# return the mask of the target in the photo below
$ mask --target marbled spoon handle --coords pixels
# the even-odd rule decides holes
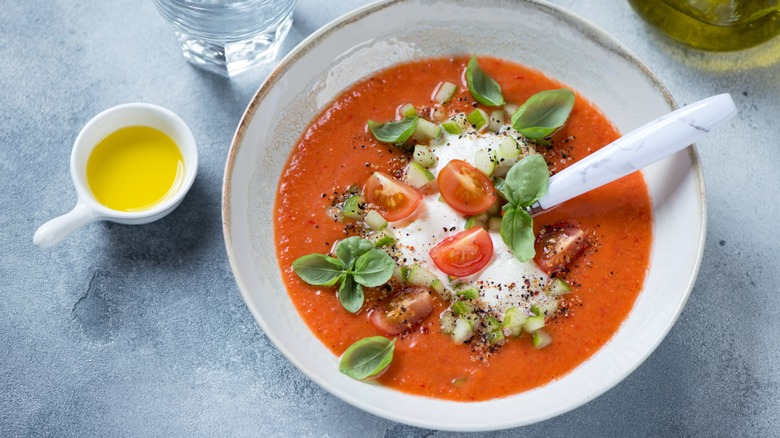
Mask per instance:
[[[560,172],[550,178],[547,194],[533,206],[531,210],[547,209],[650,165],[688,146],[733,117],[737,112],[734,102],[729,94],[720,94],[693,103],[661,117],[633,131]]]

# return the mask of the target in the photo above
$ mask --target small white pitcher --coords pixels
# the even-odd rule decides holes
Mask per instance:
[[[100,113],[89,121],[82,129],[75,140],[70,159],[70,172],[78,197],[76,206],[69,212],[47,222],[38,229],[33,238],[33,243],[40,248],[48,248],[58,243],[74,231],[84,225],[99,220],[105,220],[125,224],[142,224],[151,222],[166,216],[178,206],[192,185],[197,174],[198,162],[198,154],[195,140],[189,128],[181,118],[171,111],[155,105],[143,103],[129,103],[110,108]],[[92,193],[87,182],[87,163],[92,151],[98,143],[110,134],[122,128],[130,126],[146,126],[160,130],[169,136],[175,143],[181,152],[184,163],[184,177],[175,193],[147,209],[129,212],[114,210],[98,202]]]

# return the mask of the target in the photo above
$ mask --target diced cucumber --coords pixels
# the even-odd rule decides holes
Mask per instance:
[[[495,157],[496,167],[494,171],[494,176],[504,176],[513,165],[517,162],[522,151],[514,138],[507,136],[499,144]]]
[[[426,168],[429,168],[435,166],[437,159],[436,155],[434,154],[428,146],[421,145],[417,145],[414,147],[413,158],[413,162],[417,163]]]
[[[477,219],[476,217],[468,217],[464,226],[464,230],[476,227],[480,227],[484,228],[485,224]]]
[[[418,286],[427,287],[431,287],[433,283],[437,278],[434,274],[418,264],[414,264],[411,268],[408,275],[407,280],[410,284]]]
[[[527,318],[517,307],[511,305],[505,312],[502,324],[502,328],[505,335],[517,337],[522,333],[523,324]]]
[[[467,117],[468,122],[477,130],[481,130],[487,126],[489,122],[489,116],[483,109],[475,108]]]
[[[505,161],[506,162],[500,163],[497,162],[492,176],[495,178],[501,178],[505,177],[511,167],[514,163],[510,163]]]
[[[501,324],[495,317],[491,316],[486,316],[484,320],[486,333],[490,344],[500,344],[504,342],[505,338],[503,333]]]
[[[461,112],[456,114],[449,119],[452,120],[460,126],[461,130],[462,131],[466,131],[470,126],[470,122],[468,121],[468,117],[466,113],[465,112]]]
[[[432,173],[427,169],[415,161],[409,163],[403,178],[403,181],[415,188],[422,188],[431,182],[435,179]]]
[[[489,177],[492,175],[495,168],[495,155],[492,150],[484,149],[480,149],[475,152],[474,160],[475,166],[478,170],[486,176]]]
[[[357,195],[353,195],[346,199],[342,208],[342,216],[353,219],[362,219],[363,215],[363,211],[360,206],[364,204],[364,200],[362,196]]]
[[[487,229],[490,231],[496,232],[500,231],[501,226],[502,222],[502,218],[497,216],[493,216],[488,219],[487,224]]]
[[[435,107],[431,112],[431,118],[434,122],[439,123],[447,119],[447,113],[444,109],[440,107]]]
[[[458,317],[450,311],[445,311],[440,314],[439,321],[440,328],[442,333],[450,334],[454,331]]]
[[[400,107],[399,112],[402,118],[409,117],[417,116],[419,114],[418,113],[416,109],[412,104],[408,103]]]
[[[381,231],[387,227],[388,223],[376,210],[369,210],[366,214],[364,220],[367,225],[374,231]]]
[[[537,329],[533,334],[533,338],[532,342],[534,347],[538,349],[544,348],[552,343],[552,336],[542,329]]]
[[[538,306],[534,305],[532,305],[530,309],[532,313],[536,316],[544,315]]]
[[[452,97],[457,89],[457,87],[455,84],[448,82],[442,82],[438,87],[437,91],[435,93],[434,100],[442,104],[447,103]]]
[[[505,111],[499,109],[491,112],[489,121],[488,130],[494,132],[498,132],[505,123]]]
[[[507,117],[511,118],[517,110],[519,108],[518,106],[513,104],[508,103],[504,105],[504,109],[506,116]]]
[[[419,141],[426,141],[438,138],[441,133],[442,127],[427,120],[422,118],[418,118],[414,133],[415,138]]]
[[[505,160],[514,159],[516,162],[522,151],[519,146],[516,140],[510,136],[506,136],[499,144],[498,148],[496,152],[496,159],[500,165]]]
[[[537,307],[538,310],[542,316],[548,316],[553,315],[556,311],[558,307],[558,300],[549,296],[548,299],[541,302],[539,304]]]
[[[400,282],[406,282],[408,274],[408,268],[405,266],[396,266],[394,269],[393,273],[392,278]]]
[[[454,314],[461,316],[467,315],[473,311],[473,306],[468,304],[463,301],[456,301],[451,304],[451,309]]]
[[[565,282],[558,278],[554,278],[549,286],[548,292],[550,295],[557,296],[563,295],[571,293],[571,287]]]
[[[472,337],[474,333],[474,329],[472,324],[467,318],[459,317],[456,322],[455,326],[452,332],[452,336],[454,341],[459,344],[464,342]]]
[[[374,242],[375,247],[379,247],[396,244],[396,239],[392,234],[385,230],[386,231],[381,231],[373,234],[368,238],[373,244]]]
[[[533,316],[529,317],[525,320],[523,324],[523,328],[526,332],[531,333],[545,326],[544,315],[540,315],[538,316]]]
[[[488,216],[498,216],[501,210],[500,200],[499,202],[498,198],[485,212]]]
[[[461,285],[455,289],[455,294],[459,297],[469,300],[474,300],[480,297],[477,288],[472,285]]]
[[[445,289],[443,283],[437,278],[438,279],[434,280],[430,286],[431,289],[435,292],[441,296],[443,296]]]
[[[442,128],[449,134],[460,135],[463,131],[460,124],[451,119],[445,121],[441,123]]]

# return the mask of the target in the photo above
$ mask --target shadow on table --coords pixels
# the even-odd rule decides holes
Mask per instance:
[[[219,199],[212,199],[213,193],[205,185],[205,181],[196,179],[188,194],[178,208],[164,218],[152,223],[143,225],[123,225],[105,221],[106,234],[110,244],[112,258],[129,260],[136,262],[147,262],[162,267],[175,267],[189,260],[199,258],[209,247],[222,241],[220,229]]]

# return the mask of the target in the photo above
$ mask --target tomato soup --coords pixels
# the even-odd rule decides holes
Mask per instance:
[[[572,263],[564,277],[573,290],[563,298],[558,312],[544,327],[555,341],[543,349],[535,349],[526,336],[525,342],[512,340],[487,355],[455,342],[439,327],[439,316],[450,304],[433,293],[434,311],[418,325],[397,337],[392,365],[377,379],[382,385],[412,394],[462,401],[477,401],[506,396],[541,386],[568,373],[599,350],[614,335],[630,311],[645,281],[652,237],[652,208],[643,175],[635,173],[577,198],[534,218],[534,230],[563,221],[577,221],[593,238],[590,249]],[[275,234],[277,256],[288,294],[310,330],[337,356],[358,340],[380,334],[370,319],[369,312],[381,297],[381,293],[367,288],[364,308],[353,315],[340,304],[335,287],[313,286],[302,281],[291,268],[294,260],[309,253],[329,253],[336,242],[355,233],[349,221],[338,222],[328,213],[335,199],[351,185],[362,186],[375,170],[397,175],[404,151],[376,140],[366,128],[367,120],[396,120],[399,105],[411,103],[423,114],[435,107],[431,94],[443,80],[459,85],[455,95],[443,108],[449,114],[487,107],[477,103],[462,79],[468,57],[417,60],[384,70],[352,86],[332,102],[313,120],[294,148],[284,170],[276,193]],[[536,147],[554,174],[619,137],[618,131],[597,108],[578,95],[566,125],[553,134],[550,144]],[[539,72],[514,63],[493,58],[479,58],[480,67],[501,86],[506,101],[519,104],[538,92],[565,86]]]

